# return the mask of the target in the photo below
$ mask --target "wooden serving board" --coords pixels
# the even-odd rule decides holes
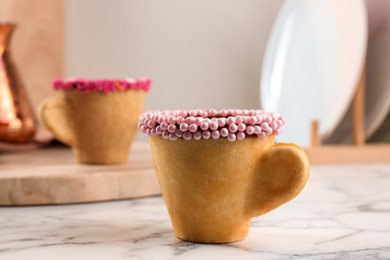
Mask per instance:
[[[86,165],[76,163],[71,150],[66,148],[53,148],[41,149],[22,153],[0,154],[0,205],[27,205],[60,204],[107,201],[154,195],[160,194],[160,190],[154,173],[150,151],[147,143],[134,143],[128,163],[116,165]]]

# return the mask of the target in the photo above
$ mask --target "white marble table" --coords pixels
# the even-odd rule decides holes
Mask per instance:
[[[65,206],[4,207],[0,207],[0,259],[95,259],[255,259],[390,259],[390,164],[350,165],[318,166],[312,168],[312,175],[305,190],[295,200],[284,206],[254,220],[247,239],[238,243],[221,245],[207,245],[184,242],[174,237],[167,212],[161,197],[156,197],[123,201]]]

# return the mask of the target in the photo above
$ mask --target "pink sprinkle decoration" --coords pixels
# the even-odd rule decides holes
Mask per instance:
[[[257,118],[254,116],[250,116],[248,121],[250,125],[255,125],[257,121]]]
[[[222,128],[220,131],[220,135],[223,137],[227,137],[229,133],[228,129],[226,128]]]
[[[195,122],[197,126],[200,126],[204,120],[202,117],[196,117],[196,121]]]
[[[96,92],[101,92],[107,94],[112,92],[123,91],[127,91],[131,89],[138,90],[142,90],[148,92],[150,89],[152,81],[148,78],[130,79],[98,79],[96,80],[80,78],[73,79],[55,79],[52,84],[54,90],[62,90],[66,91],[71,90],[75,90],[83,93]]]
[[[221,111],[220,109],[219,115],[223,117],[226,117],[228,114],[227,110],[223,109]]]
[[[239,123],[238,126],[238,131],[242,131],[241,132],[245,131],[246,127],[247,126],[243,123]]]
[[[198,127],[195,123],[191,124],[189,127],[189,131],[193,133],[197,131]]]
[[[227,118],[227,122],[225,122],[229,125],[233,124],[234,122],[235,124],[235,117],[231,116]]]
[[[236,140],[236,135],[232,133],[229,133],[227,137],[228,141],[233,142]]]
[[[233,133],[237,132],[238,128],[236,124],[230,124],[228,128],[229,130],[229,132]]]
[[[218,115],[218,111],[214,109],[210,109],[212,110],[209,110],[209,115],[213,117],[217,115]]]
[[[169,140],[173,141],[177,140],[178,137],[176,135],[171,133],[170,135],[169,133]]]
[[[209,139],[211,135],[210,131],[207,130],[203,132],[202,135],[203,139]]]
[[[254,128],[254,134],[258,135],[259,134],[260,134],[262,130],[260,126],[256,125]]]
[[[266,136],[268,136],[272,134],[273,132],[274,131],[270,128],[268,128],[267,130],[266,128],[265,134],[266,132]]]
[[[220,135],[220,132],[216,130],[215,130],[211,133],[211,137],[214,139],[219,139]]]
[[[183,133],[183,138],[184,140],[188,140],[192,139],[192,134],[190,132],[187,132]]]
[[[187,117],[188,116],[188,112],[183,110],[181,111],[177,114],[183,117]]]
[[[152,121],[149,121],[147,125],[148,125],[149,128],[154,128],[156,126],[156,122]]]
[[[242,116],[238,116],[235,118],[235,122],[237,125],[243,122],[244,120]]]
[[[191,116],[194,117],[197,115],[197,111],[195,110],[191,110],[187,113]]]
[[[190,125],[191,124],[196,122],[196,118],[194,116],[190,116],[186,118],[185,121],[186,123]]]
[[[178,116],[176,120],[178,125],[180,125],[185,122],[185,118],[182,116]]]
[[[195,131],[197,132],[193,133],[193,138],[196,140],[200,140],[202,137],[202,133],[199,131]]]
[[[253,126],[249,125],[251,126],[247,126],[246,128],[246,132],[248,135],[252,135],[253,134],[255,130]]]
[[[200,116],[203,118],[207,118],[208,116],[208,112],[206,111],[201,111]]]
[[[210,130],[214,130],[218,129],[218,123],[216,121],[212,121],[210,124]]]
[[[175,132],[175,135],[180,138],[183,136],[183,132],[179,129],[178,128]]]
[[[167,122],[164,122],[160,124],[162,130],[167,130],[168,126],[169,126]]]
[[[272,118],[271,117],[267,115],[267,117],[266,115],[263,119],[263,121],[269,124],[272,122]]]
[[[176,129],[177,129],[176,125],[170,124],[167,129],[168,129],[168,132],[171,133],[175,133]]]
[[[218,118],[217,122],[219,127],[223,127],[226,123],[226,119],[224,118]]]
[[[176,124],[177,120],[176,122],[176,117],[172,116],[169,116],[167,122],[170,124]]]
[[[269,126],[270,126],[272,130],[276,130],[278,126],[276,122],[277,121],[272,121]]]
[[[259,110],[238,110],[234,109],[210,110],[198,110],[189,111],[181,110],[145,112],[139,118],[138,127],[141,132],[151,136],[162,136],[162,138],[174,141],[178,139],[190,140],[211,139],[216,139],[225,138],[229,141],[233,142],[237,140],[240,141],[249,138],[265,138],[271,135],[278,135],[282,132],[285,125],[285,119],[281,116],[275,113],[270,113]]]
[[[200,127],[202,130],[207,130],[209,127],[209,123],[205,122],[203,122]]]
[[[269,128],[269,127],[268,123],[264,122],[263,123],[262,122],[260,126],[263,131],[264,131]]]
[[[158,116],[156,121],[155,119],[156,122],[160,124],[164,122],[165,118],[163,116]]]
[[[157,136],[158,135],[162,134],[163,130],[162,131],[161,126],[157,126],[156,129]]]
[[[241,132],[238,132],[236,135],[238,140],[244,140],[245,138],[245,133]]]
[[[164,131],[162,134],[162,136],[164,139],[168,139],[169,137],[169,132],[168,131]]]
[[[182,132],[186,132],[187,131],[189,127],[187,123],[184,123],[180,124],[180,129]]]
[[[140,128],[141,132],[146,133],[147,129],[149,129],[147,125],[142,125],[138,128]]]

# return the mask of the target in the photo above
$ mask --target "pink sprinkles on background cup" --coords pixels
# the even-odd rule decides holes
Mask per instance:
[[[243,140],[248,137],[252,137],[264,138],[271,135],[279,135],[283,130],[285,123],[285,119],[279,114],[257,110],[222,109],[222,110],[207,109],[205,110],[197,110],[151,111],[145,112],[140,117],[138,127],[141,132],[153,136],[157,136],[161,135],[164,139],[168,139],[174,141],[180,138],[186,140],[214,139],[225,138],[232,142],[239,140]]]
[[[76,90],[83,93],[96,92],[102,92],[106,94],[111,92],[118,91],[127,91],[131,89],[142,90],[148,92],[150,89],[152,83],[150,79],[146,78],[132,79],[102,79],[92,80],[80,78],[73,79],[55,79],[53,82],[53,88],[56,90]]]

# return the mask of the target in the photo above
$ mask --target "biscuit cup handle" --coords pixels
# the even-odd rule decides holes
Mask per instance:
[[[40,119],[49,131],[53,134],[55,138],[66,144],[70,146],[76,146],[76,141],[75,134],[70,120],[69,119],[68,110],[64,96],[56,95],[45,100],[40,104],[39,111],[39,115]]]
[[[286,143],[277,143],[266,149],[257,162],[257,172],[254,178],[253,185],[250,198],[250,202],[248,211],[251,217],[258,216],[268,212],[295,198],[305,186],[309,176],[310,165],[308,157],[304,150],[300,147],[294,144]]]

